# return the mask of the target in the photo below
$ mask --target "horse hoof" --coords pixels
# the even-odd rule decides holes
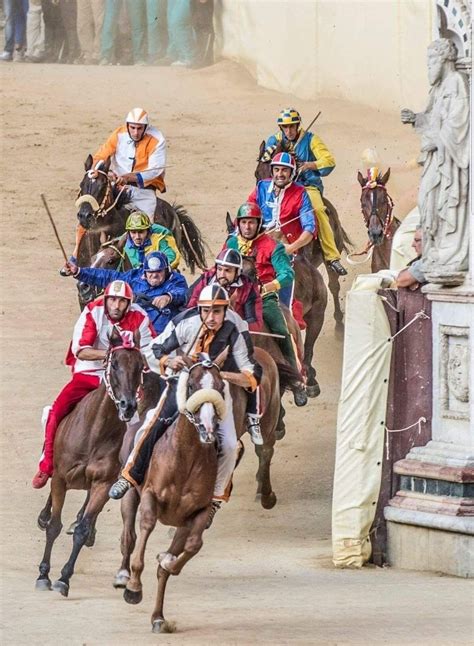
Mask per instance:
[[[297,407],[301,407],[306,405],[308,400],[308,398],[307,389],[302,389],[294,392],[294,402]]]
[[[79,523],[77,520],[76,520],[71,523],[66,532],[67,535],[73,535],[75,530]]]
[[[58,580],[53,583],[52,588],[55,591],[60,592],[61,596],[68,597],[69,589],[69,585],[61,580]]]
[[[165,623],[164,619],[157,619],[153,621],[152,626],[152,632],[155,633],[161,633],[163,629]]]
[[[44,591],[48,590],[49,591],[52,589],[51,582],[49,578],[40,578],[42,579],[37,579],[35,585],[35,589],[38,591]]]
[[[277,497],[273,491],[267,496],[262,495],[261,498],[261,504],[264,509],[272,509],[275,505],[277,501]]]
[[[143,595],[141,590],[139,591],[133,591],[127,588],[125,588],[123,595],[124,600],[128,603],[131,604],[138,604],[142,601]]]
[[[286,433],[286,429],[284,425],[281,427],[276,429],[275,432],[275,439],[277,440],[282,440]]]
[[[85,546],[90,548],[94,546],[96,537],[96,530],[94,527],[90,532],[86,540],[85,545]]]
[[[38,526],[41,531],[45,531],[48,525],[49,521],[49,519],[47,520],[43,519],[40,515],[37,520],[37,524]]]
[[[130,578],[130,574],[129,574],[128,570],[123,569],[118,571],[116,575],[113,583],[113,587],[117,589],[121,589],[126,588],[127,585]]]
[[[309,385],[306,386],[306,390],[307,396],[311,398],[315,398],[319,396],[321,392],[320,386],[317,382],[315,385]]]

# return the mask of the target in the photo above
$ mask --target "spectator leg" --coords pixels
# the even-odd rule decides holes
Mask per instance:
[[[146,24],[146,9],[145,0],[126,0],[129,19],[130,23],[133,52],[133,61],[135,64],[145,62],[145,56]]]
[[[146,0],[147,32],[148,56],[148,62],[152,64],[166,55],[167,43],[167,5],[166,0]]]
[[[195,50],[194,33],[192,23],[191,0],[173,0],[173,2],[168,2],[168,10],[167,14],[168,20],[169,47],[168,55],[171,59],[180,61],[189,65],[195,63]]]

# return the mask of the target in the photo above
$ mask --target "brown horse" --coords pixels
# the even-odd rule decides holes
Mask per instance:
[[[84,167],[86,172],[81,182],[77,201],[78,211],[77,216],[79,223],[86,231],[79,243],[77,259],[79,266],[90,266],[91,259],[99,250],[101,244],[119,236],[124,233],[126,220],[131,211],[125,207],[131,199],[126,188],[116,191],[108,175],[110,167],[110,158],[93,169],[93,157],[88,155]],[[198,228],[183,206],[176,204],[172,205],[158,197],[153,221],[171,230],[185,262],[193,274],[197,268],[206,269],[206,256],[205,243]],[[96,288],[79,283],[78,288],[80,294],[79,300],[81,308],[98,294]],[[97,177],[92,177],[92,170],[98,171]]]
[[[387,191],[386,186],[390,176],[390,167],[383,176],[379,173],[374,181],[363,177],[362,173],[358,171],[358,180],[362,188],[361,197],[361,209],[367,229],[369,240],[365,250],[359,254],[350,254],[355,255],[371,254],[371,269],[372,273],[388,268],[390,264],[391,249],[393,236],[401,223],[393,214],[394,203]],[[359,264],[356,260],[354,264]]]
[[[157,598],[151,620],[153,632],[164,632],[166,628],[163,611],[166,584],[170,574],[178,575],[186,563],[199,552],[203,544],[202,535],[207,524],[217,471],[216,428],[225,411],[225,388],[219,367],[226,357],[221,355],[214,363],[201,354],[199,363],[193,365],[187,373],[182,372],[179,379],[177,401],[180,413],[177,419],[156,444],[141,495],[140,535],[131,560],[131,577],[124,592],[124,599],[129,603],[139,603],[142,599],[141,575],[144,568],[144,558],[147,541],[157,521],[177,529],[168,551],[159,555]],[[254,355],[264,370],[261,385],[264,412],[261,422],[264,445],[256,448],[260,463],[259,469],[261,505],[268,510],[276,504],[276,497],[272,489],[270,478],[270,466],[275,440],[274,434],[278,418],[279,394],[278,369],[271,357],[258,348]],[[232,385],[230,390],[234,417],[238,438],[246,431],[245,421],[246,395],[242,388]]]
[[[110,338],[110,346],[107,354],[104,381],[98,389],[87,395],[59,425],[54,447],[55,454],[54,471],[51,483],[52,513],[46,528],[46,545],[36,584],[36,590],[57,590],[64,596],[68,596],[69,584],[77,558],[92,531],[97,517],[108,499],[108,490],[117,477],[120,469],[119,453],[126,428],[126,422],[132,418],[137,409],[137,394],[144,364],[139,348],[139,337],[135,336],[134,345],[125,344],[119,332],[115,328]],[[66,494],[68,489],[83,489],[90,493],[82,518],[74,530],[72,553],[61,571],[61,576],[52,586],[49,577],[51,552],[54,542],[62,529],[61,514]]]
[[[339,278],[341,277],[332,270],[328,268],[323,255],[319,239],[315,239],[311,245],[311,253],[308,259],[318,268],[323,262],[325,266],[328,278],[328,286],[333,298],[334,306],[334,318],[336,322],[336,329],[342,330],[343,314],[340,303],[340,289]],[[330,201],[323,197],[322,199],[329,217],[329,221],[332,228],[337,249],[340,253],[344,252],[349,253],[349,247],[353,245],[348,235],[342,226],[337,210]],[[266,146],[265,141],[261,141],[255,174],[256,180],[266,179],[271,177],[271,159],[266,159],[265,154]],[[282,140],[277,145],[271,157],[280,152],[288,152],[290,147],[286,141]],[[296,156],[297,166],[300,162]]]
[[[303,307],[303,317],[306,324],[303,359],[306,375],[306,390],[308,397],[314,398],[320,395],[320,387],[316,377],[316,371],[312,364],[315,343],[321,331],[324,321],[324,316],[327,304],[327,289],[321,274],[310,258],[308,251],[304,248],[298,254],[294,263],[295,277],[295,298],[301,302]],[[231,234],[236,230],[230,214],[227,211],[226,222],[228,233]],[[256,276],[255,268],[251,271],[247,268],[248,275],[255,280]],[[254,261],[249,255],[248,259]]]

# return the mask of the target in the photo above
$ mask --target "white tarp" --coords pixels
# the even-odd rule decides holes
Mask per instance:
[[[420,223],[420,213],[418,207],[414,207],[407,215],[393,237],[390,261],[390,269],[400,271],[405,268],[410,261],[415,258],[416,254],[412,246],[414,235],[417,227]]]
[[[389,323],[382,301],[377,292],[380,288],[391,286],[395,273],[388,270],[374,274],[358,276],[346,298],[344,352],[342,385],[338,411],[336,457],[332,514],[333,563],[339,567],[361,567],[371,555],[369,532],[374,518],[380,488],[384,441],[385,421],[392,343],[388,341],[391,335]]]

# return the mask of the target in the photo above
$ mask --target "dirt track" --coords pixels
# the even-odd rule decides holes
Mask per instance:
[[[2,462],[1,467],[2,539],[2,644],[207,644],[213,641],[223,644],[455,644],[468,643],[472,635],[469,619],[469,582],[446,577],[370,568],[359,571],[336,571],[331,565],[330,512],[336,410],[340,377],[341,343],[334,337],[331,304],[315,356],[322,395],[302,410],[288,404],[287,435],[278,445],[271,472],[279,504],[267,512],[253,501],[255,461],[247,441],[247,454],[237,474],[232,502],[219,514],[200,554],[168,588],[166,614],[177,623],[178,635],[151,636],[149,622],[156,587],[154,555],[168,544],[167,530],[159,526],[149,542],[143,604],[129,607],[110,583],[119,563],[120,518],[118,504],[109,503],[99,519],[96,547],[82,552],[67,601],[55,593],[35,593],[34,584],[45,538],[36,527],[36,516],[47,494],[30,488],[43,438],[39,421],[43,404],[50,403],[69,376],[61,362],[78,312],[73,282],[57,276],[61,258],[40,203],[39,192],[46,193],[65,243],[72,249],[75,221],[73,203],[84,160],[135,105],[143,105],[167,136],[169,148],[168,199],[181,201],[198,221],[214,251],[223,242],[225,210],[235,210],[252,188],[254,164],[260,140],[272,130],[277,110],[295,102],[308,121],[321,108],[318,132],[334,152],[339,166],[326,182],[327,194],[337,206],[348,231],[359,248],[364,242],[355,176],[363,149],[376,143],[385,166],[393,166],[389,188],[400,216],[413,206],[417,175],[404,164],[416,156],[417,139],[392,115],[341,102],[323,100],[318,106],[259,88],[235,65],[223,62],[213,68],[191,72],[184,70],[2,64],[1,73],[5,90],[2,100],[3,147],[2,164]],[[71,539],[62,533],[53,552],[52,577],[56,578],[69,552]],[[82,494],[73,491],[65,504],[64,524],[68,524],[82,501]]]

